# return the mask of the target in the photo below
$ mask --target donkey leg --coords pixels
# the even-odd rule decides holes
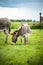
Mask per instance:
[[[8,43],[8,30],[6,30],[4,31],[5,35],[5,43]]]
[[[20,36],[21,44],[22,42],[22,36]]]
[[[8,34],[6,34],[6,38],[5,43],[8,43]]]
[[[28,36],[26,34],[24,37],[24,43],[27,44],[28,44]]]

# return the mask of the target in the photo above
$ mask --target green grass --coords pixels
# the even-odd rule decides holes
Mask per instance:
[[[2,33],[0,33],[0,65],[43,65],[43,29],[39,30],[41,29],[34,29],[33,31],[32,29],[32,34],[31,34],[29,39],[28,40],[28,45],[25,45],[23,40],[22,44],[20,41],[20,37],[19,37],[17,42],[16,45],[11,45],[11,35],[9,35],[8,40],[8,44],[6,44],[4,43],[5,39],[4,35],[5,36],[2,31]],[[12,31],[13,31],[13,30],[12,29]]]

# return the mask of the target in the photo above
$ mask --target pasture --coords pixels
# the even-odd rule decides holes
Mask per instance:
[[[43,65],[43,29],[39,30],[41,29],[31,29],[32,32],[28,40],[28,45],[25,45],[24,43],[24,39],[22,43],[20,41],[20,36],[18,39],[17,43],[15,45],[11,45],[12,38],[11,40],[11,36],[12,37],[9,33],[8,40],[8,44],[6,44],[4,43],[5,39],[5,36],[3,32],[0,32],[0,65]],[[12,22],[11,27],[11,32],[12,32],[18,28],[21,24],[20,22],[16,23],[18,22]],[[31,26],[33,23],[27,23]]]

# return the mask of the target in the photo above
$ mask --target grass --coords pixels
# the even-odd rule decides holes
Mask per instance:
[[[0,65],[43,65],[43,29],[40,30],[40,29],[32,29],[32,34],[30,36],[28,40],[28,45],[26,45],[24,44],[24,39],[22,43],[20,42],[20,37],[18,39],[17,43],[15,45],[11,45],[11,41],[13,40],[11,38],[12,37],[11,35],[8,36],[8,44],[5,44],[4,41],[5,41],[5,36],[3,32],[0,33]],[[12,25],[14,25],[16,29],[17,27],[19,27],[20,24],[22,23],[17,23],[17,27],[16,27],[16,25],[14,25],[14,24],[16,24],[16,23],[13,24],[12,22]],[[14,29],[11,30],[11,32],[14,31]],[[19,24],[19,25],[18,24]]]
[[[16,44],[17,45],[11,45],[11,35],[9,35],[8,42],[8,44],[5,44],[4,42],[5,38],[3,33],[0,33],[0,65],[43,65],[43,30],[35,29],[37,30],[32,30],[32,33],[28,41],[28,45],[25,45],[23,40],[22,44],[21,42],[20,44],[20,38],[18,38],[18,40]]]

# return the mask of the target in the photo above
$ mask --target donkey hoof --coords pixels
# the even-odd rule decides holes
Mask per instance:
[[[16,43],[12,42],[11,44],[14,45]]]

